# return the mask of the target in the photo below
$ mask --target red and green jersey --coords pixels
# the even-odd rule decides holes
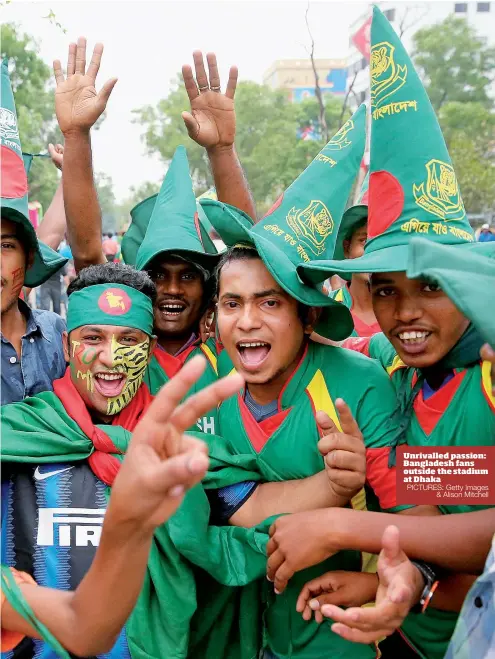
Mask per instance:
[[[217,380],[217,347],[214,339],[210,339],[206,342],[197,341],[176,356],[170,354],[158,346],[156,347],[145,375],[144,380],[151,394],[155,396],[164,384],[177,374],[185,363],[199,354],[207,358],[207,366],[203,374],[190,390],[189,397]],[[199,430],[206,433],[213,434],[217,432],[217,412],[215,408],[199,420],[196,425]]]
[[[414,402],[412,419],[407,432],[407,444],[411,446],[447,447],[486,446],[495,444],[495,399],[491,392],[490,363],[482,362],[470,367],[455,369],[452,378],[425,400],[424,390],[420,390]],[[458,616],[457,613],[442,611],[429,606],[425,614],[410,614],[402,626],[403,632],[415,647],[427,659],[443,659]],[[397,354],[388,339],[381,333],[369,338],[349,339],[344,342],[344,347],[351,348],[379,361],[388,373],[392,383],[398,391],[405,379],[411,390],[417,379],[416,369],[407,367]],[[447,505],[439,507],[442,513],[447,514],[473,511],[491,506],[469,505]]]
[[[354,329],[351,335],[353,337],[369,337],[376,333],[381,332],[381,328],[377,322],[369,325],[360,318],[353,309],[353,299],[348,285],[346,285],[330,292],[328,296],[335,300],[342,303],[350,310],[354,324]]]
[[[388,468],[389,448],[396,434],[396,428],[393,420],[396,403],[394,392],[387,378],[377,364],[349,351],[310,342],[294,374],[286,384],[278,399],[278,414],[256,423],[241,394],[226,401],[220,406],[219,417],[220,433],[230,453],[240,462],[250,459],[259,473],[262,481],[285,481],[313,476],[325,467],[317,446],[320,436],[315,419],[316,410],[324,410],[339,424],[333,401],[340,397],[348,404],[363,434],[367,450],[367,486],[352,501],[353,507],[397,511],[395,469]],[[327,656],[336,657],[372,658],[376,656],[375,647],[351,643],[334,634],[328,625],[304,621],[296,609],[296,601],[303,584],[329,570],[343,570],[360,571],[371,558],[352,551],[337,553],[323,564],[295,574],[283,596],[275,596],[273,589],[266,584],[265,636],[268,647],[277,657],[306,659]],[[223,352],[219,358],[219,375],[229,373],[233,368],[227,353]]]

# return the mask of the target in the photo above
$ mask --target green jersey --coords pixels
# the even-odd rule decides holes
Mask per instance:
[[[325,465],[317,447],[320,436],[315,419],[316,410],[324,410],[340,427],[333,402],[340,396],[348,404],[363,434],[367,450],[367,487],[352,500],[353,507],[389,510],[397,510],[395,498],[395,469],[388,467],[389,450],[396,433],[394,414],[396,403],[394,392],[386,376],[375,363],[349,351],[310,342],[297,368],[279,396],[277,414],[261,422],[254,419],[241,394],[226,401],[220,406],[219,426],[228,450],[241,463],[248,458],[258,471],[262,481],[284,481],[309,477],[321,472]],[[352,551],[341,552],[319,565],[295,574],[283,595],[276,597],[272,587],[265,581],[264,633],[266,646],[279,658],[353,657],[363,659],[377,656],[375,648],[346,641],[332,632],[329,625],[304,621],[296,609],[296,601],[303,584],[329,570],[360,571],[371,558]],[[225,352],[219,356],[219,375],[232,371],[232,363]]]
[[[408,446],[448,447],[491,446],[495,441],[495,399],[491,392],[490,364],[481,362],[469,367],[454,369],[450,379],[439,389],[428,397],[423,387],[414,400],[413,413],[406,437]],[[443,659],[458,616],[455,612],[442,611],[430,605],[424,614],[409,614],[401,630],[425,659]],[[344,345],[379,361],[388,373],[397,392],[403,386],[404,378],[411,390],[418,377],[416,369],[408,367],[401,360],[384,334],[377,334],[370,338],[345,340]],[[440,511],[445,514],[467,512],[490,507],[477,505],[440,505]]]

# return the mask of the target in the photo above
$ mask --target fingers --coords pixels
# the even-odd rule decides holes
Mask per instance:
[[[162,488],[173,496],[179,496],[202,479],[207,471],[209,463],[208,457],[204,452],[196,451],[189,451],[172,457],[164,461],[161,468],[161,475],[160,480]]]
[[[77,44],[75,66],[75,73],[84,75],[86,66],[86,37],[79,37]]]
[[[280,595],[285,589],[289,581],[292,578],[294,571],[289,565],[286,560],[278,569],[276,572],[273,580],[275,593]]]
[[[325,587],[322,581],[326,578],[326,574],[321,577],[319,577],[305,584],[303,588],[300,593],[296,603],[296,609],[298,612],[302,612],[310,600],[324,591]]]
[[[323,615],[330,618],[336,622],[341,622],[346,625],[360,629],[363,631],[370,631],[376,629],[390,628],[401,624],[404,616],[397,605],[385,600],[384,602],[372,607],[351,607],[344,610],[332,604],[325,604],[320,609]]]
[[[350,409],[343,399],[339,398],[335,400],[335,406],[338,412],[340,421],[341,428],[343,433],[353,436],[362,438],[362,434],[352,414]]]
[[[209,411],[215,408],[222,402],[240,390],[244,383],[242,376],[238,374],[234,374],[223,378],[203,389],[189,398],[180,405],[173,413],[170,420],[179,432],[183,432],[195,424],[197,420]]]
[[[281,550],[277,547],[272,552],[267,562],[267,579],[273,582],[276,573],[285,560],[285,556]]]
[[[238,70],[236,66],[232,66],[229,73],[229,77],[225,94],[228,98],[233,99],[235,94],[237,84],[238,76]]]
[[[199,131],[199,125],[195,118],[188,112],[184,111],[181,115],[184,121],[187,130],[189,135],[193,139],[195,139]]]
[[[330,434],[334,433],[338,433],[341,431],[327,413],[320,410],[316,412],[316,421],[319,428],[323,437]]]
[[[194,100],[199,94],[196,82],[194,78],[191,66],[187,65],[183,65],[182,70],[182,74],[185,87],[188,97],[190,101]]]
[[[206,57],[208,65],[209,79],[209,84],[211,89],[216,92],[220,92],[221,86],[216,57],[215,53],[207,53]]]
[[[76,58],[77,44],[72,42],[69,46],[67,66],[67,78],[75,74],[76,64]]]
[[[65,78],[62,70],[62,66],[60,60],[54,60],[53,63],[53,68],[56,84],[57,86],[64,82]]]
[[[495,363],[495,350],[488,344],[484,344],[481,349],[480,353],[483,360],[490,361],[491,363]]]
[[[105,82],[98,94],[98,98],[101,104],[105,107],[114,88],[118,80],[117,78],[113,78]]]
[[[202,51],[193,51],[193,57],[196,75],[196,80],[200,93],[202,90],[207,91],[209,87],[208,79],[204,65]]]
[[[383,638],[390,635],[392,632],[391,630],[381,629],[371,632],[363,632],[358,629],[352,628],[340,623],[334,623],[331,628],[334,633],[351,642],[365,644],[370,644]]]
[[[90,64],[86,73],[95,81],[99,70],[104,47],[102,43],[95,44]]]

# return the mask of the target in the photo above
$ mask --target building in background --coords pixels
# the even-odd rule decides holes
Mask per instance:
[[[306,59],[298,59],[276,60],[265,73],[263,77],[263,83],[274,89],[282,89],[287,90],[291,102],[298,102],[315,96],[315,78],[310,57]],[[347,60],[327,59],[316,59],[315,63],[319,79],[319,84],[323,94],[339,95],[344,96],[346,92],[347,76]]]

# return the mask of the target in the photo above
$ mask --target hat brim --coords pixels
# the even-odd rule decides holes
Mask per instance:
[[[365,253],[362,257],[340,261],[333,260],[321,261],[316,261],[298,266],[298,273],[302,280],[315,285],[336,274],[343,277],[358,273],[406,272],[407,268],[409,251],[409,243],[387,247]],[[484,246],[490,243],[481,243],[467,242],[454,245],[459,249],[478,249],[480,254],[491,252]]]
[[[358,225],[367,221],[368,215],[368,205],[357,205],[350,208],[343,214],[337,237],[333,260],[340,260],[345,259],[343,242],[350,237]]]
[[[203,253],[194,250],[180,249],[173,248],[169,250],[157,249],[145,263],[137,263],[135,267],[139,270],[146,270],[154,259],[161,256],[164,260],[169,256],[177,255],[194,264],[196,263],[211,274],[218,264],[223,254],[223,251],[216,254]]]

